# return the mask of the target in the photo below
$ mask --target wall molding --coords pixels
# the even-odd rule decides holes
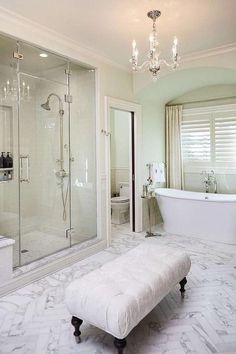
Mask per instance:
[[[211,48],[206,50],[202,50],[194,52],[188,54],[184,54],[183,59],[181,57],[181,62],[186,63],[184,62],[189,62],[201,59],[224,54],[231,52],[236,51],[236,43],[234,42],[235,43],[231,43],[224,45],[220,46]]]
[[[212,112],[216,113],[223,112],[229,112],[233,111],[233,113],[236,109],[236,103],[231,103],[227,104],[223,104],[219,105],[211,104],[212,105],[201,107],[203,106],[198,107],[190,108],[187,107],[183,109],[183,117],[187,117],[190,115],[196,114],[196,115],[200,114],[212,113]],[[227,97],[224,97],[223,100],[227,99]],[[213,100],[212,100],[213,102],[215,101]]]

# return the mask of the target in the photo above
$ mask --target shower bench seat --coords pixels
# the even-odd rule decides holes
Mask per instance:
[[[185,291],[184,287],[187,281],[186,277],[190,269],[191,264],[189,256],[182,251],[170,247],[158,245],[155,241],[148,240],[135,248],[98,268],[79,279],[73,281],[66,290],[66,304],[68,309],[72,316],[71,324],[75,327],[74,335],[77,342],[80,342],[80,326],[84,320],[92,325],[101,329],[115,337],[114,344],[118,350],[118,354],[122,354],[126,344],[126,337],[130,332],[173,288],[176,284],[180,283],[180,289],[182,297]]]

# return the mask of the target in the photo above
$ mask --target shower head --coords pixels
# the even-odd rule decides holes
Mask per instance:
[[[55,93],[50,93],[47,98],[47,101],[45,103],[41,104],[41,107],[46,110],[48,111],[52,110],[51,109],[49,105],[50,100],[53,96],[57,98],[59,103],[59,110],[60,116],[63,116],[64,115],[63,104],[61,99],[60,96]]]
[[[41,104],[41,107],[46,110],[48,111],[52,110],[51,109],[49,105],[49,101],[48,99],[45,103]]]

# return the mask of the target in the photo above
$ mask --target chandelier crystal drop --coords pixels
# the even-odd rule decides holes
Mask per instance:
[[[176,37],[174,37],[172,48],[172,61],[168,62],[165,60],[160,58],[160,53],[158,50],[158,45],[156,25],[157,18],[162,14],[159,10],[152,10],[147,13],[147,16],[152,19],[153,23],[153,28],[151,33],[149,37],[150,48],[147,56],[147,60],[140,65],[138,63],[138,51],[135,40],[133,40],[132,45],[132,56],[130,60],[132,64],[132,68],[134,72],[149,70],[152,75],[154,81],[157,80],[158,74],[160,70],[163,63],[168,67],[172,69],[176,69],[179,64],[179,57],[177,49],[178,49],[178,41]]]

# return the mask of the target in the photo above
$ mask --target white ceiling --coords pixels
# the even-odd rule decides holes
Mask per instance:
[[[169,55],[174,34],[179,40],[181,57],[197,51],[207,50],[231,43],[236,42],[236,27],[235,22],[236,0],[161,0],[155,1],[149,0],[39,0],[0,0],[0,6],[5,8],[51,29],[78,42],[82,46],[88,48],[113,61],[129,68],[129,62],[132,40],[136,39],[140,54],[140,57],[144,57],[148,48],[148,39],[151,28],[151,21],[145,16],[150,9],[159,9],[162,13],[158,25],[160,49],[165,56]]]

